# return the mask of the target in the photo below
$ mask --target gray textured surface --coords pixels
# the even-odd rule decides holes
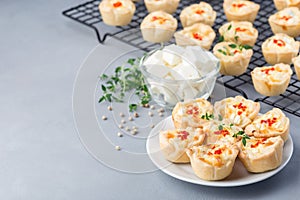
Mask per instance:
[[[299,196],[300,179],[299,174],[300,165],[299,158],[299,147],[300,142],[299,129],[299,118],[291,117],[292,124],[291,128],[295,146],[293,158],[284,170],[275,176],[265,181],[244,187],[230,188],[214,188],[195,185],[183,182],[170,177],[159,171],[152,173],[136,175],[118,172],[104,166],[91,157],[82,145],[77,135],[72,114],[72,90],[77,71],[87,55],[97,44],[94,32],[62,16],[61,11],[82,1],[77,0],[29,1],[19,1],[1,0],[0,5],[0,88],[1,95],[0,103],[0,199],[24,199],[28,200],[43,199],[86,199],[90,200],[95,199],[243,199],[283,199],[290,195]]]

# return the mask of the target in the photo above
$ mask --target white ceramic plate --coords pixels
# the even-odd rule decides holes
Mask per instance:
[[[178,179],[188,182],[201,185],[219,187],[230,187],[246,185],[258,182],[266,179],[276,174],[280,171],[286,166],[290,159],[293,153],[293,142],[291,137],[286,141],[283,152],[283,160],[281,166],[274,170],[268,172],[257,174],[249,173],[245,168],[239,159],[237,159],[232,173],[230,176],[223,180],[219,181],[206,181],[199,178],[195,175],[190,165],[191,164],[174,164],[166,160],[162,154],[160,150],[159,143],[159,133],[161,130],[165,130],[174,128],[171,116],[160,122],[152,131],[151,131],[147,140],[147,152],[150,158],[157,167],[164,172],[169,175]]]

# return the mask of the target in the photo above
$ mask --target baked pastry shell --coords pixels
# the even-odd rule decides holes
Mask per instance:
[[[268,21],[271,27],[272,31],[274,34],[279,33],[283,33],[288,35],[292,37],[296,37],[300,35],[300,23],[296,24],[290,24],[282,25],[278,23],[276,19],[276,15],[274,14],[269,17]]]
[[[220,74],[227,75],[235,76],[240,75],[246,72],[248,66],[250,62],[250,60],[253,54],[253,50],[252,49],[242,50],[245,51],[243,54],[241,54],[233,56],[225,56],[227,57],[220,55],[217,51],[221,45],[221,43],[220,43],[216,45],[215,46],[213,50],[214,55],[219,58],[220,62]]]
[[[280,166],[282,162],[283,147],[284,143],[282,139],[275,143],[273,150],[267,153],[265,153],[254,158],[250,158],[243,150],[244,149],[240,149],[239,154],[238,156],[241,161],[245,167],[249,172],[256,173],[260,173],[272,170]]]
[[[195,145],[198,146],[202,144],[205,138],[205,135],[200,133],[200,131],[201,130],[193,130],[195,131],[199,131],[198,133],[193,133],[198,136],[199,139],[195,142],[193,141],[185,148],[179,151],[178,150],[176,154],[173,153],[176,152],[176,144],[174,144],[174,141],[169,141],[163,136],[162,132],[160,133],[159,138],[160,144],[160,148],[165,158],[170,161],[174,163],[190,163],[190,158],[187,156],[186,151],[187,148],[190,148]]]
[[[257,4],[254,4],[253,7],[253,9],[247,13],[236,13],[229,11],[230,6],[232,1],[230,0],[227,1],[225,0],[223,4],[223,6],[224,12],[228,21],[248,21],[252,23],[254,22],[260,8],[261,7]]]
[[[196,99],[195,101],[204,101],[206,105],[206,108],[204,112],[202,113],[197,114],[199,115],[194,116],[192,120],[186,119],[185,119],[183,115],[178,113],[182,113],[185,106],[188,103],[184,102],[178,102],[175,106],[172,112],[172,118],[175,128],[183,128],[183,129],[188,127],[197,128],[202,128],[202,124],[206,123],[207,121],[206,119],[202,119],[201,116],[207,114],[205,113],[212,114],[213,114],[213,107],[208,101],[200,99]]]
[[[288,7],[294,7],[298,7],[300,10],[300,1],[296,2],[296,3],[289,6],[288,6],[287,1],[288,0],[274,0],[274,3],[277,10],[281,10]]]
[[[300,57],[298,56],[299,57],[295,58],[292,59],[294,66],[295,71],[298,79],[300,80]]]
[[[200,20],[191,18],[190,12],[189,14],[185,9],[187,8],[183,9],[179,17],[180,17],[180,20],[183,27],[191,26],[192,25],[196,23],[202,23],[206,24],[210,26],[213,26],[214,22],[216,18],[217,14],[214,10],[211,15],[211,19]],[[196,5],[194,4],[190,6]]]
[[[236,25],[245,23],[246,24],[251,22],[235,21],[230,22],[225,24],[219,28],[219,33],[224,36],[224,40],[230,42],[236,43],[242,45],[247,45],[254,46],[256,42],[258,35],[258,30],[253,27],[252,27],[254,31],[254,35],[251,37],[238,37],[238,38],[236,41],[235,35],[229,36],[228,37],[228,33],[226,34],[227,31],[230,24],[236,24]]]
[[[205,49],[208,50],[210,49],[213,42],[216,36],[216,35],[212,28],[209,26],[205,24],[200,23],[196,23],[191,26],[187,27],[180,31],[177,31],[174,35],[176,42],[177,45],[182,46],[200,46]],[[199,41],[196,39],[191,38],[187,36],[185,36],[183,31],[186,31],[199,29],[200,31],[204,28],[209,32],[208,36],[205,36],[209,39],[205,41]],[[207,26],[209,27],[206,27]]]
[[[102,17],[104,23],[108,25],[115,26],[123,26],[128,25],[131,21],[133,16],[136,9],[134,3],[132,3],[130,0],[129,2],[133,4],[131,4],[130,4],[132,10],[128,10],[125,12],[114,12],[113,9],[107,9],[107,5],[106,1],[102,1],[99,5],[98,7]]]
[[[160,3],[156,1],[154,1],[144,0],[145,5],[149,13],[152,12],[161,10],[166,12],[170,14],[174,13],[176,11],[179,4],[180,0],[167,0]]]
[[[200,178],[206,180],[213,181],[220,180],[224,179],[230,175],[233,169],[234,163],[239,151],[237,146],[233,145],[233,146],[229,148],[233,151],[231,157],[225,164],[220,167],[214,166],[207,163],[199,159],[194,157],[193,154],[192,150],[190,149],[187,150],[187,154],[190,158],[192,168],[195,174]]]
[[[262,78],[259,76],[257,76],[253,70],[251,73],[252,80],[255,90],[259,93],[265,96],[277,96],[284,93],[289,85],[291,75],[287,77],[289,78],[283,79],[279,82],[274,82],[270,83],[269,80]]]

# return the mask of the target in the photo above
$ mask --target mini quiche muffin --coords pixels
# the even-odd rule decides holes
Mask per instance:
[[[212,144],[202,145],[197,147],[193,147],[187,150],[187,154],[190,159],[192,168],[196,175],[200,178],[206,180],[221,180],[225,178],[231,174],[235,161],[239,151],[238,147],[235,145],[225,144]]]
[[[266,96],[276,96],[284,93],[286,90],[289,84],[292,73],[292,71],[289,65],[280,63],[273,66],[257,67],[251,72],[252,79],[254,86],[255,90],[259,93]]]
[[[232,144],[236,144],[240,139],[240,137],[233,137],[233,135],[239,133],[237,132],[243,131],[243,129],[233,124],[227,124],[223,123],[223,121],[212,120],[204,124],[203,125],[203,129],[202,127],[203,132],[206,136],[203,144],[225,143]]]
[[[209,4],[204,2],[200,2],[199,4],[193,4],[183,9],[180,15],[180,18],[182,26],[185,27],[190,26],[198,22],[206,24],[210,26],[212,26],[213,25],[216,18],[216,13],[213,9]]]
[[[288,7],[290,8],[286,8],[270,16],[268,20],[272,30],[274,34],[279,33],[284,33],[292,37],[296,37],[300,35],[300,12],[298,8],[294,7]]]
[[[200,23],[196,23],[191,26],[187,27],[186,27],[182,30],[175,33],[174,35],[176,42],[177,45],[182,46],[200,46],[205,49],[208,50],[210,49],[213,42],[216,36],[216,35],[213,29],[209,26],[205,24]]]
[[[249,172],[255,173],[259,173],[271,170],[276,168],[281,165],[282,161],[282,157],[284,142],[281,138],[282,137],[276,136],[278,137],[264,138],[259,138],[251,137],[247,141],[246,145],[245,146],[241,145],[241,149],[240,149],[238,157]]]
[[[242,128],[246,127],[249,124],[255,119],[259,112],[260,108],[260,104],[251,100],[248,100],[241,96],[237,96],[235,97],[229,97],[215,103],[214,107],[215,111],[215,115],[221,115],[228,125],[229,124],[231,123]]]
[[[242,0],[224,0],[223,6],[225,14],[229,22],[230,21],[248,21],[253,23],[255,19],[260,8],[259,4],[254,3],[254,2]]]
[[[198,146],[202,144],[204,140],[205,136],[205,134],[203,134],[201,129],[197,128],[198,129],[186,128],[188,129],[183,129],[169,130],[160,132],[159,139],[160,143],[160,147],[166,159],[172,162],[177,163],[189,163],[190,161],[189,157],[186,154],[186,149],[194,146]]]
[[[292,60],[292,58],[297,56],[299,49],[299,42],[294,40],[295,39],[283,33],[279,33],[265,40],[262,45],[262,51],[265,59],[269,64],[274,65],[274,64],[281,63],[290,64]]]
[[[219,30],[220,35],[223,37],[224,41],[233,42],[241,45],[245,45],[254,46],[258,36],[258,30],[254,28],[252,23],[244,21],[233,21],[225,24],[220,27]]]
[[[300,0],[274,0],[274,3],[277,10],[281,10],[288,7],[296,7],[300,8]]]
[[[130,0],[103,0],[99,5],[99,9],[104,23],[114,26],[122,26],[126,25],[130,23],[136,9],[134,3]]]
[[[293,61],[295,71],[298,78],[300,81],[300,54],[299,56],[292,59],[292,63]]]
[[[179,4],[180,0],[144,0],[144,2],[148,11],[149,12],[160,11],[164,11],[171,14],[175,12]]]
[[[261,138],[262,137],[266,138],[280,136],[285,142],[288,138],[289,134],[289,130],[290,124],[289,120],[281,110],[277,108],[273,108],[273,109],[266,113],[258,117],[249,125],[245,128],[245,133],[248,135]]]
[[[171,15],[163,11],[156,11],[147,15],[144,19],[141,24],[141,30],[144,40],[151,42],[164,42],[168,41],[172,38],[174,33],[177,28],[177,20]]]
[[[243,74],[246,70],[249,64],[251,58],[253,54],[253,50],[247,48],[247,49],[240,45],[230,42],[223,42],[216,44],[213,50],[214,55],[220,60],[220,73],[224,75],[239,75]]]
[[[197,128],[201,127],[203,123],[207,122],[211,117],[213,113],[213,107],[211,103],[204,99],[200,98],[197,99],[184,102],[178,102],[174,108],[172,112],[172,117],[175,128],[186,128],[188,127]]]

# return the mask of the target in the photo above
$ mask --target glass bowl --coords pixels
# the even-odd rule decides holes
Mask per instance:
[[[205,50],[200,47],[180,47],[173,45],[174,48],[168,49],[165,47],[151,51],[143,56],[140,61],[140,68],[153,100],[160,105],[171,109],[180,101],[184,101],[196,98],[202,98],[207,99],[211,94],[214,88],[217,76],[219,72],[220,66],[219,60],[210,52]],[[166,56],[172,64],[179,62],[177,66],[172,66],[167,62],[164,61]],[[181,62],[177,60],[181,57]]]

